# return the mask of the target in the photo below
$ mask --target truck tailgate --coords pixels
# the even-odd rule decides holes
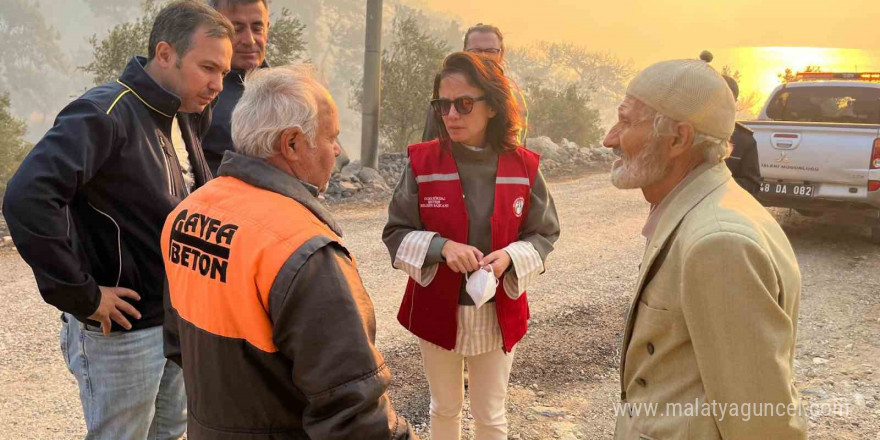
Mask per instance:
[[[757,143],[762,178],[766,181],[801,181],[821,183],[831,183],[859,187],[865,187],[869,179],[869,168],[874,141],[880,136],[880,125],[864,124],[811,123],[770,121],[750,121],[742,123],[755,132],[754,136]]]

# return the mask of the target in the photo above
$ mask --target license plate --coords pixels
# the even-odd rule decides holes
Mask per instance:
[[[779,195],[799,197],[813,197],[814,191],[814,185],[792,184],[763,182],[759,189],[761,193],[775,195]]]

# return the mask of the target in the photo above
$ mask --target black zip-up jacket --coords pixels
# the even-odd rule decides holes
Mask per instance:
[[[735,180],[742,188],[753,195],[757,193],[761,183],[760,168],[758,155],[756,141],[751,130],[739,123],[736,123],[735,130],[730,139],[732,146],[732,150],[730,155],[725,161]]]
[[[60,112],[53,126],[33,148],[9,182],[3,204],[3,210],[12,238],[22,257],[33,269],[40,293],[46,302],[73,315],[80,321],[99,325],[86,319],[95,312],[100,302],[99,286],[131,288],[141,296],[141,301],[130,301],[143,316],[140,320],[129,317],[133,330],[162,325],[164,316],[162,303],[164,272],[159,240],[165,217],[188,194],[171,140],[171,124],[180,104],[179,98],[156,83],[145,71],[145,58],[133,57],[118,80],[91,89]],[[180,114],[179,125],[186,144],[197,187],[211,178],[199,145],[199,134],[204,132],[210,121],[209,107],[202,115]],[[113,330],[123,329],[114,322]]]
[[[202,144],[206,160],[213,175],[217,175],[218,169],[226,151],[234,151],[231,135],[231,118],[234,109],[243,94],[244,88],[243,82],[247,72],[240,70],[232,70],[223,79],[223,90],[219,95],[212,112],[212,118],[209,130],[204,136]],[[265,60],[259,68],[265,68],[270,67]]]

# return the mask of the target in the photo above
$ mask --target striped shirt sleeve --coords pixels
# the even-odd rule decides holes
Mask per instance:
[[[394,260],[393,266],[397,269],[403,270],[417,283],[421,286],[427,286],[434,278],[437,272],[439,265],[436,263],[423,268],[432,238],[438,233],[429,231],[411,231],[405,236],[400,245]]]
[[[507,271],[504,277],[503,286],[506,294],[512,299],[516,300],[526,291],[529,285],[536,276],[544,272],[544,264],[540,254],[531,243],[524,241],[516,241],[504,248],[510,257],[513,265],[513,270]]]

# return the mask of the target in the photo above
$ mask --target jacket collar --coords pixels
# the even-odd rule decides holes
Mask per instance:
[[[249,70],[236,70],[232,69],[234,70],[230,70],[224,78],[224,80],[231,80],[240,85],[244,85],[243,84],[244,79]],[[261,69],[271,67],[265,59],[262,64],[256,68]]]
[[[249,157],[232,151],[226,151],[218,171],[219,176],[227,176],[236,178],[250,184],[288,197],[303,205],[328,226],[333,232],[342,237],[342,230],[330,213],[316,198],[317,189],[312,186],[312,191],[302,182],[296,178],[270,165],[263,160]]]
[[[658,220],[657,227],[648,243],[641,270],[640,278],[641,282],[653,261],[663,248],[666,242],[687,214],[712,192],[731,178],[731,174],[724,161],[715,164],[705,163],[692,170],[692,175],[688,176],[682,186],[676,189],[669,195],[670,199],[662,202],[665,206],[662,215]]]
[[[621,347],[620,374],[620,381],[622,389],[622,399],[626,398],[624,381],[626,353],[631,339],[634,322],[633,317],[649,274],[655,261],[666,246],[668,240],[688,213],[692,210],[703,200],[718,188],[728,181],[732,176],[724,161],[716,164],[705,163],[694,169],[684,182],[664,199],[664,211],[659,219],[655,230],[647,246],[640,268],[639,275],[634,296],[627,315],[627,321]]]
[[[146,62],[146,58],[140,56],[136,56],[131,59],[117,82],[130,91],[150,109],[168,118],[173,118],[177,112],[181,104],[180,98],[173,93],[165,89],[154,80],[145,70]]]

